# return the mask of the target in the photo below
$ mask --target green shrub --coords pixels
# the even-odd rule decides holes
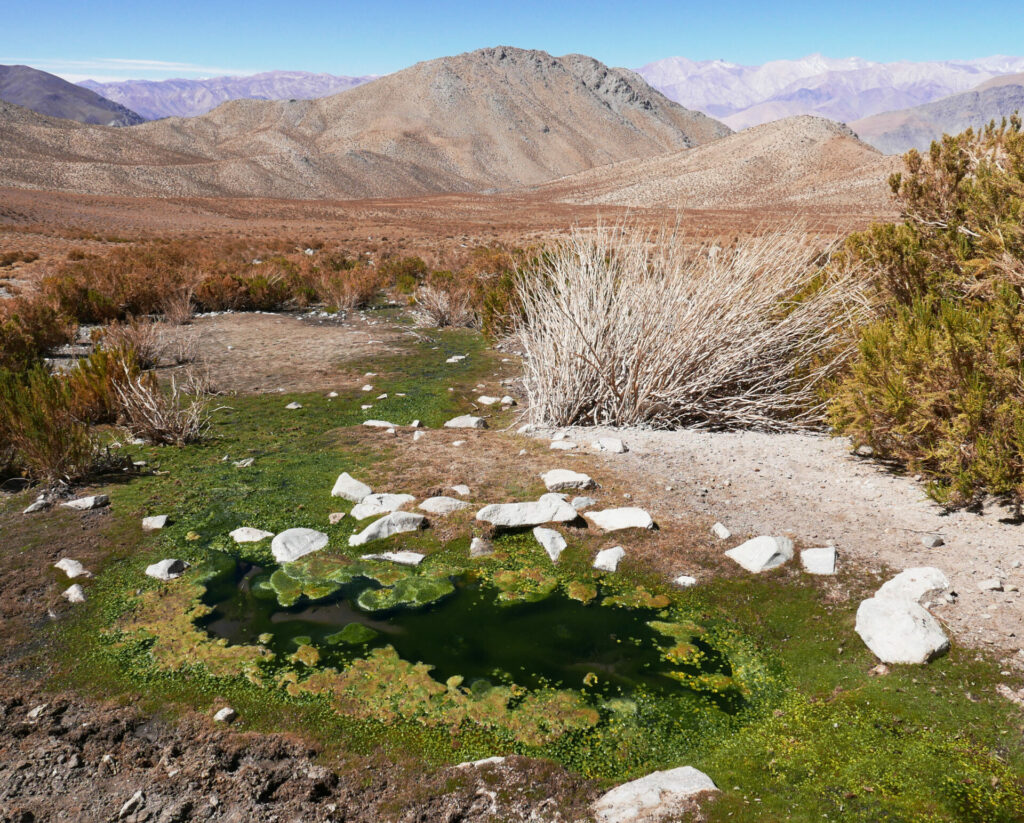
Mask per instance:
[[[876,226],[849,239],[845,253],[872,271],[883,302],[883,315],[863,331],[859,357],[833,391],[829,416],[835,429],[873,447],[880,456],[897,459],[929,477],[932,496],[948,506],[969,505],[987,493],[1007,497],[1019,505],[1024,499],[1024,367],[1021,350],[1024,333],[1024,135],[1019,118],[933,143],[927,158],[914,151],[905,156],[906,172],[889,180],[902,208],[902,224]]]
[[[18,371],[25,369],[39,362],[48,350],[67,342],[72,338],[73,326],[65,317],[41,301],[21,298],[0,302],[0,368]]]
[[[425,262],[417,257],[405,257],[384,260],[378,268],[378,272],[383,282],[389,286],[393,286],[403,293],[412,294],[418,285],[428,275],[428,268]]]

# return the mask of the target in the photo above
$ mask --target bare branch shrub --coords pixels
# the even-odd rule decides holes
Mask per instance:
[[[328,306],[338,310],[362,308],[371,304],[381,289],[382,279],[375,269],[364,266],[337,271],[329,270],[317,272],[312,285],[320,300]]]
[[[193,314],[194,287],[185,286],[164,297],[162,304],[162,310],[165,322],[174,325],[185,325],[191,322]]]
[[[208,400],[201,396],[189,401],[181,385],[172,376],[169,394],[163,392],[158,385],[155,374],[149,372],[127,378],[115,385],[120,403],[125,428],[135,436],[156,444],[182,445],[200,440],[208,428],[210,415]]]
[[[822,253],[796,228],[741,241],[726,250],[712,244],[692,254],[678,235],[663,233],[656,238],[637,228],[621,226],[615,229],[575,230],[533,269],[516,274],[515,290],[523,311],[515,332],[525,357],[525,382],[533,420],[560,425],[619,425],[749,427],[765,430],[789,430],[819,425],[822,413],[820,387],[851,356],[855,329],[869,308],[855,271],[824,269]]]
[[[123,322],[116,321],[94,333],[94,337],[102,348],[111,351],[128,351],[132,352],[140,368],[147,369],[156,366],[161,360],[164,347],[164,341],[157,324],[151,321],[130,318]]]
[[[450,282],[442,284],[429,283],[416,290],[416,301],[413,311],[418,321],[423,325],[437,327],[473,327],[479,324],[479,317],[475,307],[475,299],[471,283],[461,283]]]

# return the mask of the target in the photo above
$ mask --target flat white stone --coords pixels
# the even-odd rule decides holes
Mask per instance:
[[[367,392],[372,391],[374,387],[370,384],[366,384],[361,387],[361,391]]]
[[[51,504],[49,500],[44,495],[40,495],[35,501],[23,510],[22,514],[27,515],[48,509]]]
[[[476,515],[476,519],[490,523],[495,526],[509,528],[536,526],[551,522],[569,522],[577,518],[578,512],[563,499],[554,495],[544,495],[537,501],[488,505],[479,510]]]
[[[237,713],[232,707],[224,707],[216,712],[214,716],[214,721],[222,723],[231,723],[237,718]]]
[[[517,402],[514,398],[509,395],[506,395],[501,398],[501,404],[504,406],[516,406]]]
[[[54,564],[54,567],[64,572],[68,578],[73,579],[80,577],[87,578],[93,576],[79,561],[69,558],[62,558]]]
[[[62,593],[62,597],[72,603],[80,603],[85,602],[86,597],[85,596],[84,590],[80,584],[74,584],[67,589]]]
[[[289,410],[298,410],[303,408],[302,405],[297,402],[292,402],[287,404],[285,408]]]
[[[585,496],[578,496],[571,499],[571,504],[576,511],[581,511],[594,505],[596,505],[597,500],[593,498]]]
[[[477,398],[477,402],[482,405],[489,406],[497,405],[500,401],[501,403],[500,398],[486,395],[482,395]]]
[[[619,561],[625,556],[625,550],[621,547],[615,547],[599,551],[592,566],[601,571],[612,572],[616,572]]]
[[[583,513],[585,518],[599,528],[605,531],[612,531],[631,528],[650,529],[654,528],[654,521],[649,513],[639,507],[623,507]]]
[[[367,495],[351,509],[351,516],[358,520],[394,512],[406,505],[415,502],[415,496],[404,494],[375,493]]]
[[[608,437],[599,438],[599,439],[592,444],[595,449],[602,451],[613,453],[624,453],[629,450],[621,439]]]
[[[558,440],[551,442],[549,448],[552,450],[567,451],[577,449],[579,444],[566,440]]]
[[[636,780],[620,785],[601,796],[592,806],[596,819],[602,823],[654,823],[684,811],[682,805],[689,797],[702,792],[718,790],[713,781],[704,773],[692,767],[686,766],[664,771],[657,771]]]
[[[940,570],[934,567],[912,567],[898,574],[881,586],[875,594],[875,598],[887,598],[904,599],[919,603],[923,600],[932,598],[943,593],[950,588],[950,584],[945,574]]]
[[[149,516],[142,519],[142,529],[146,531],[162,530],[167,524],[168,520],[168,515],[157,515],[155,516]]]
[[[184,572],[191,565],[182,560],[170,558],[162,560],[155,564],[148,566],[145,571],[146,575],[162,581],[167,581],[181,577]]]
[[[494,756],[474,761],[468,761],[457,764],[454,768],[460,769],[475,768],[491,765],[499,765],[504,763],[506,758],[502,756]]]
[[[980,591],[1001,591],[1003,588],[1003,583],[999,578],[993,577],[978,582],[977,586]]]
[[[454,428],[487,429],[487,423],[483,418],[470,415],[462,415],[449,420],[443,424],[445,428]]]
[[[396,534],[414,531],[426,526],[426,520],[423,515],[407,512],[398,511],[387,515],[369,525],[361,532],[349,537],[349,546],[359,546],[371,541],[386,538]]]
[[[793,557],[794,553],[793,542],[787,537],[759,536],[725,552],[726,556],[733,560],[749,572],[758,573],[774,568],[783,564]]]
[[[233,462],[233,466],[237,468],[244,468],[251,467],[254,463],[255,458],[251,457],[247,457]]]
[[[588,475],[570,470],[564,469],[554,469],[540,475],[548,491],[584,490],[596,487],[594,481]]]
[[[76,510],[89,510],[103,507],[109,505],[109,497],[104,494],[100,494],[78,498],[64,503],[61,506]]]
[[[696,585],[698,581],[695,577],[687,575],[680,575],[673,580],[673,583],[681,588],[688,588]]]
[[[273,539],[271,545],[271,550],[274,557],[278,562],[291,562],[311,553],[321,550],[327,546],[329,539],[327,535],[319,531],[307,528],[290,528],[276,535]]]
[[[395,424],[387,421],[372,419],[362,422],[364,426],[376,428],[382,428],[386,429],[391,428],[395,428]]]
[[[467,358],[463,355],[453,355],[446,360],[446,363],[457,363]]]
[[[459,447],[465,445],[466,441],[464,440],[456,440],[451,443],[451,445],[455,447]]]
[[[386,393],[382,393],[376,397],[377,400],[388,399],[388,394]]]
[[[725,525],[717,521],[712,527],[711,531],[714,536],[721,540],[725,540],[731,538],[731,532]]]
[[[553,562],[557,562],[560,555],[568,545],[562,535],[555,530],[538,526],[533,529],[533,534]]]
[[[334,391],[330,391],[332,392],[327,393],[326,397],[329,398],[336,398],[339,396],[338,392]]]
[[[928,662],[948,650],[949,642],[938,622],[918,603],[908,598],[875,596],[862,602],[857,610],[855,630],[875,656],[885,663],[921,664]]]
[[[346,471],[338,477],[330,495],[334,497],[339,497],[358,503],[365,497],[372,493],[371,488],[365,484],[352,478]]]
[[[362,559],[383,560],[402,565],[414,566],[418,566],[426,556],[423,554],[406,550],[362,555]]]
[[[444,496],[436,496],[427,499],[420,503],[418,508],[429,513],[437,515],[447,515],[459,510],[470,507],[470,503],[455,498]]]
[[[522,435],[529,434],[535,431],[537,427],[533,424],[525,424],[517,429],[517,433]]]
[[[265,539],[274,537],[274,533],[250,527],[240,527],[230,532],[229,535],[236,543],[245,543],[258,542]]]
[[[811,574],[822,575],[835,575],[838,553],[835,547],[822,547],[820,548],[812,548],[801,551],[800,558],[804,570]]]
[[[451,486],[451,490],[457,494],[462,497],[468,496],[471,492],[470,488],[466,485],[462,484]]]

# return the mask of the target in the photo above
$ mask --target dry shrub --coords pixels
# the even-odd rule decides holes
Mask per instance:
[[[193,313],[194,288],[190,286],[184,286],[179,290],[165,296],[161,308],[165,322],[174,325],[185,325],[191,322]]]
[[[473,327],[479,324],[479,314],[476,308],[478,291],[472,278],[468,277],[457,277],[448,272],[435,272],[424,285],[417,290],[414,312],[420,324],[437,327]]]
[[[87,357],[78,360],[63,379],[67,384],[69,391],[69,408],[74,418],[86,424],[115,424],[122,416],[116,385],[139,374],[141,368],[132,348],[123,346],[115,348],[98,348]]]
[[[94,332],[93,339],[103,348],[111,351],[122,350],[130,350],[141,368],[148,369],[158,364],[162,358],[164,343],[163,337],[157,324],[149,321],[130,318],[123,322],[115,322]]]
[[[156,444],[183,445],[200,440],[209,427],[210,419],[209,403],[203,396],[187,400],[185,387],[172,377],[169,394],[162,391],[153,372],[127,376],[115,385],[125,428],[135,436]],[[186,377],[186,383],[196,384]]]
[[[21,297],[0,301],[0,368],[15,370],[25,369],[40,361],[47,351],[71,340],[74,326],[66,317],[42,301]]]
[[[853,331],[867,310],[861,287],[852,270],[824,272],[822,254],[813,250],[804,233],[794,229],[740,241],[727,250],[711,245],[691,254],[676,234],[653,237],[634,227],[589,231],[575,230],[528,271],[516,276],[516,296],[523,313],[515,328],[524,356],[526,386],[534,420],[561,425],[588,424],[675,426],[751,427],[766,430],[787,430],[820,424],[821,416],[820,386],[851,356]]]
[[[381,276],[373,269],[362,265],[351,269],[335,271],[331,270],[318,272],[312,280],[312,285],[318,297],[325,305],[339,310],[362,308],[371,304],[381,289]]]

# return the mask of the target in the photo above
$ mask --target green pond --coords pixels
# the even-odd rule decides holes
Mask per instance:
[[[276,570],[233,559],[208,584],[204,601],[213,611],[199,622],[206,631],[233,644],[263,644],[284,660],[303,644],[317,648],[321,665],[339,668],[375,648],[391,645],[402,659],[431,665],[431,675],[440,682],[459,675],[472,690],[514,684],[528,688],[584,689],[604,699],[638,693],[699,697],[684,681],[692,678],[716,680],[733,675],[728,659],[703,638],[686,635],[687,660],[666,657],[683,639],[672,624],[659,622],[659,609],[602,606],[598,599],[586,604],[557,591],[534,601],[503,602],[498,589],[464,574],[443,579],[444,592],[425,605],[405,603],[388,608],[390,590],[371,578],[358,576],[335,587],[322,598],[301,596],[283,606],[270,582]],[[736,690],[700,690],[700,698],[731,714],[742,708],[744,700]]]

